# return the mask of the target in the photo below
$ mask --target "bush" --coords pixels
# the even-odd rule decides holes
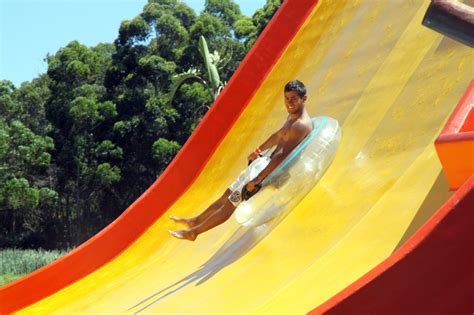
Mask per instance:
[[[0,249],[0,285],[3,285],[12,281],[22,276],[32,272],[46,265],[63,256],[69,252],[69,250],[62,251],[58,250],[47,251],[42,249],[34,250],[8,249]]]

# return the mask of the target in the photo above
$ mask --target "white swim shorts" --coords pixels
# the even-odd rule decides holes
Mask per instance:
[[[262,170],[270,163],[271,159],[267,156],[263,156],[256,159],[243,171],[242,171],[238,177],[229,187],[232,192],[228,198],[231,203],[236,207],[242,202],[242,190],[244,186],[248,184],[251,180],[255,179]]]

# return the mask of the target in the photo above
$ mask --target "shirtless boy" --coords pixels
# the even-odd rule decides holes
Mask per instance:
[[[284,101],[288,114],[287,119],[283,127],[270,136],[264,143],[255,149],[248,157],[250,164],[247,169],[243,171],[235,182],[231,184],[224,194],[200,214],[192,218],[178,218],[171,215],[170,219],[178,223],[186,224],[188,229],[168,231],[176,238],[194,241],[198,235],[224,222],[231,216],[238,205],[242,200],[241,193],[244,187],[248,192],[252,192],[291,152],[312,130],[312,123],[304,105],[307,99],[305,85],[297,80],[286,83],[284,90]],[[260,157],[260,153],[265,150],[273,147],[277,146],[270,157]]]

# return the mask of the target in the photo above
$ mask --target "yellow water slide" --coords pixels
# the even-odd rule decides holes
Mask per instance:
[[[235,122],[215,149],[192,184],[143,234],[112,260],[87,275],[56,292],[20,310],[19,314],[40,313],[156,313],[273,313],[282,312],[305,313],[326,301],[387,258],[411,236],[450,196],[433,143],[473,75],[473,50],[420,25],[429,1],[414,0],[382,1],[321,1],[311,5],[303,23],[262,81],[256,82],[257,88],[248,104],[235,118]],[[246,156],[286,120],[282,89],[285,83],[296,78],[304,82],[308,90],[307,109],[311,116],[327,115],[338,120],[342,129],[342,139],[334,161],[322,179],[288,215],[256,228],[241,227],[233,219],[199,236],[195,242],[179,240],[169,236],[166,230],[180,228],[168,219],[169,215],[188,217],[196,215],[220,195],[246,165]],[[307,1],[287,0],[280,10],[277,24],[284,29],[285,19],[299,19],[297,7]],[[259,49],[250,52],[258,57]]]

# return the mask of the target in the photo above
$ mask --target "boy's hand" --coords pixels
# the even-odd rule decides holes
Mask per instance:
[[[249,164],[259,157],[260,157],[260,156],[262,152],[262,151],[258,146],[248,157]]]
[[[246,188],[248,192],[252,192],[259,183],[260,185],[260,183],[256,177],[255,179],[251,181],[248,183]]]
[[[247,184],[247,188],[246,188],[248,192],[252,192],[255,188],[256,184],[251,181],[252,182],[250,182]]]
[[[259,157],[258,153],[256,152],[252,152],[248,157],[249,164]]]

